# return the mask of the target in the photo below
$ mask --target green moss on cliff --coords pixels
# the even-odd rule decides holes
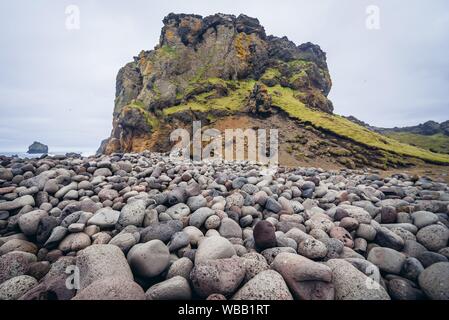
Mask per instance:
[[[157,117],[151,113],[147,111],[143,102],[135,100],[136,101],[131,102],[129,105],[125,106],[124,110],[127,108],[132,108],[136,109],[140,111],[144,117],[146,122],[151,130],[152,130],[156,129],[159,125],[159,121]]]
[[[246,105],[246,101],[251,93],[253,89],[255,82],[254,80],[240,81],[227,81],[220,79],[213,78],[206,80],[211,83],[229,86],[233,88],[227,96],[214,98],[214,92],[207,92],[196,96],[195,99],[184,104],[164,109],[162,113],[166,116],[174,115],[173,114],[190,110],[198,112],[207,112],[211,110],[223,110],[233,112],[239,111]]]
[[[391,152],[402,155],[409,156],[436,163],[440,163],[449,164],[449,156],[432,152],[409,145],[401,143],[393,139],[380,135],[354,123],[340,116],[326,113],[311,109],[307,107],[295,97],[297,91],[279,86],[268,88],[269,93],[272,95],[273,103],[291,116],[305,122],[311,123],[314,127],[326,130],[332,132],[337,135],[354,141],[367,146]]]

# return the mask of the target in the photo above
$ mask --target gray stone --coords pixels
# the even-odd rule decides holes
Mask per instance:
[[[190,210],[189,206],[183,203],[179,203],[167,209],[165,213],[167,213],[172,219],[179,220],[190,215]]]
[[[142,288],[136,283],[126,277],[112,276],[95,281],[78,293],[72,300],[121,300],[119,301],[128,300],[145,300],[145,294]]]
[[[91,225],[96,225],[100,227],[101,228],[110,228],[114,226],[118,221],[120,216],[120,212],[112,209],[110,208],[102,208],[95,213],[92,218],[89,219],[88,224]]]
[[[147,278],[151,278],[156,276],[160,274],[168,267],[170,255],[169,251],[167,247],[162,241],[158,240],[152,240],[142,244],[138,244],[131,248],[127,256],[129,264],[134,272],[138,275]]]
[[[232,300],[294,300],[284,280],[280,274],[275,271],[271,270],[267,270],[260,273],[249,281],[233,296]]]
[[[197,196],[191,197],[187,200],[187,205],[190,209],[190,212],[194,212],[199,209],[203,207],[206,207],[207,203],[207,200],[201,195]]]
[[[142,200],[136,200],[124,206],[121,211],[117,222],[120,226],[125,227],[129,225],[133,225],[138,227],[142,226],[145,215],[146,203]]]
[[[434,224],[438,222],[438,216],[431,212],[423,211],[418,211],[411,214],[413,221],[414,225],[420,228],[426,227],[426,226]]]
[[[399,252],[389,248],[376,247],[371,249],[368,255],[368,260],[378,267],[382,271],[389,273],[396,274],[400,274],[403,266],[406,260],[406,256]]]
[[[43,210],[36,210],[24,214],[19,217],[18,223],[20,228],[24,234],[31,237],[35,235],[36,235],[40,220],[44,217],[48,216],[47,212]]]
[[[187,280],[184,277],[176,276],[174,277],[159,283],[151,287],[147,290],[146,295],[147,300],[189,300],[192,298],[192,294],[190,286]]]
[[[441,225],[431,225],[421,229],[417,234],[417,238],[418,242],[425,246],[429,250],[433,251],[437,251],[447,246],[449,237],[449,229]]]
[[[213,236],[211,237],[207,237],[200,241],[195,257],[195,264],[200,264],[209,260],[223,259],[232,257],[237,254],[232,244],[226,238],[217,236]]]
[[[348,262],[340,259],[332,259],[324,263],[331,268],[332,272],[333,283],[335,290],[335,300],[391,300],[385,289],[372,279],[368,277]]]
[[[418,278],[420,286],[425,293],[430,299],[437,300],[449,300],[449,262],[441,262],[432,265],[423,271]]]
[[[218,230],[221,236],[227,238],[242,238],[242,230],[238,223],[235,221],[229,218],[225,218],[221,220],[221,222],[220,226]]]
[[[287,253],[279,253],[272,264],[272,268],[281,274],[296,299],[305,300],[334,300],[334,288],[332,284],[332,273],[330,268],[324,265],[295,254]]]
[[[205,207],[204,207],[197,210],[190,216],[190,220],[189,222],[190,226],[194,226],[200,229],[202,225],[203,225],[207,218],[215,214],[215,211],[209,208]]]
[[[210,260],[199,263],[196,264],[192,271],[190,276],[195,292],[201,297],[205,298],[213,293],[217,293],[228,296],[234,293],[244,279],[246,272],[243,262],[240,258],[232,257],[234,258]]]
[[[18,299],[34,287],[38,285],[38,281],[34,278],[30,276],[26,275],[22,275],[10,279],[0,284],[0,300],[16,300]]]
[[[120,278],[133,281],[133,275],[126,259],[122,251],[117,246],[107,244],[103,245],[92,245],[79,252],[76,259],[76,265],[79,269],[80,279],[80,288],[83,289],[87,287],[95,281],[102,280],[110,277],[115,278]]]

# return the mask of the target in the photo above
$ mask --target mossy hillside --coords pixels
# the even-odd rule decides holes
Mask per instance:
[[[398,141],[419,147],[428,150],[435,152],[449,154],[449,136],[442,134],[437,134],[429,136],[417,134],[406,132],[392,132],[385,135]]]
[[[294,90],[277,85],[267,89],[272,96],[273,104],[286,112],[291,116],[302,121],[310,123],[314,126],[321,129],[332,132],[339,136],[349,139],[366,146],[388,151],[402,155],[409,156],[436,163],[449,164],[449,156],[435,153],[416,147],[407,144],[401,143],[396,140],[389,138],[373,132],[350,121],[340,116],[326,113],[311,109],[297,99],[296,94]]]
[[[145,121],[150,129],[151,130],[155,130],[159,125],[159,121],[157,117],[151,113],[147,111],[143,102],[134,100],[131,103],[124,107],[122,112],[127,112],[127,110],[131,109],[135,109],[139,111],[142,115],[144,117]]]
[[[241,111],[246,104],[246,102],[253,89],[256,82],[254,80],[236,81],[227,81],[220,79],[207,79],[212,83],[223,85],[226,85],[232,88],[227,96],[216,98],[213,91],[200,94],[193,99],[185,103],[164,109],[163,112],[164,116],[170,116],[176,113],[187,111],[189,110],[199,112],[207,112],[211,110],[226,110],[230,112],[236,112]]]

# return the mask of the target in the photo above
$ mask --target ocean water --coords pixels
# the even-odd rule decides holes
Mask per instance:
[[[0,151],[0,155],[12,157],[10,156],[16,156],[22,159],[29,159],[38,158],[42,156],[44,154],[29,154],[25,152],[6,152]],[[74,152],[80,154],[84,157],[87,157],[95,155],[95,153],[97,152],[88,150],[89,151],[84,150],[86,151]],[[68,151],[66,152],[50,152],[47,154],[51,156],[60,155],[64,155],[68,153],[72,153],[75,151]]]

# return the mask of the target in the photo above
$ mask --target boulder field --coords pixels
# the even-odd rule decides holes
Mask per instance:
[[[275,168],[268,170],[252,162],[174,162],[164,154],[145,152],[105,155],[86,158],[74,155],[25,159],[0,157],[0,299],[42,300],[92,300],[105,299],[158,300],[223,299],[246,300],[395,300],[449,300],[449,186],[426,178],[398,173],[386,178],[371,170],[326,171],[318,168]]]

